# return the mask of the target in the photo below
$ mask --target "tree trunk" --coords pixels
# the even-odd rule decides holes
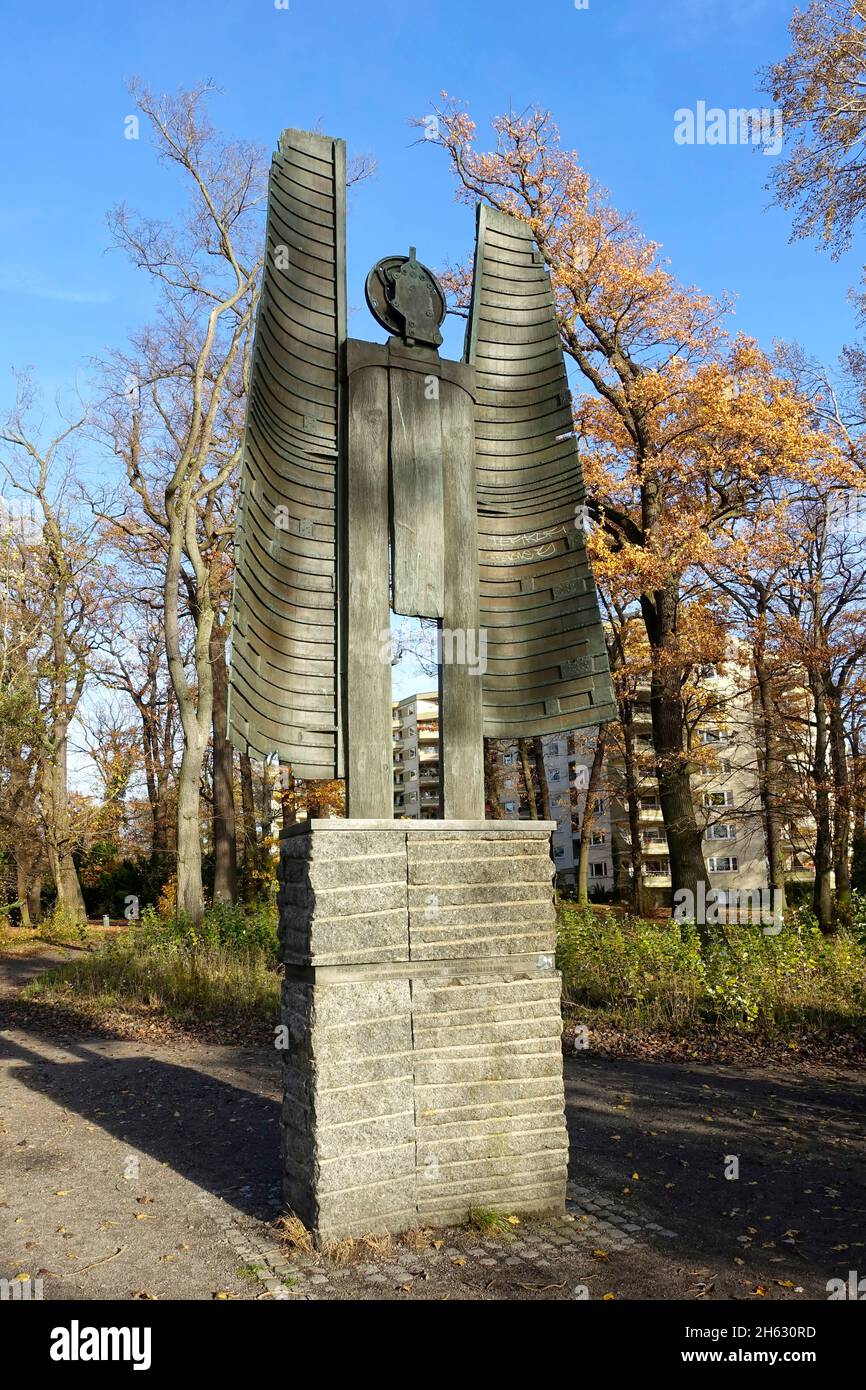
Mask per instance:
[[[841,692],[837,689],[830,692],[828,705],[830,752],[833,773],[834,793],[833,841],[833,863],[835,882],[835,919],[840,925],[850,921],[851,907],[850,844],[851,825],[850,790],[846,735],[840,701]]]
[[[86,922],[86,912],[78,875],[72,855],[68,795],[67,766],[67,728],[65,722],[58,718],[53,729],[53,746],[45,771],[45,809],[46,845],[51,873],[54,881],[59,910],[76,921]]]
[[[599,729],[590,773],[580,830],[580,838],[576,877],[577,899],[579,904],[587,905],[589,901],[588,894],[588,878],[589,852],[595,819],[595,806],[602,779],[607,733],[607,725],[600,725]]]
[[[284,830],[297,823],[297,792],[296,783],[291,764],[280,762],[279,767],[279,780],[282,823]],[[308,784],[308,800],[307,815],[312,818],[313,812],[311,806],[316,797],[313,788]]]
[[[813,908],[821,931],[828,935],[834,929],[832,879],[833,841],[827,756],[828,747],[826,698],[820,676],[810,673],[809,684],[813,700],[815,723],[813,769],[816,833],[815,862],[815,877]]]
[[[210,637],[213,702],[212,712],[213,788],[214,900],[234,902],[237,896],[237,868],[236,823],[234,799],[233,749],[227,737],[228,683],[224,635],[215,621]]]
[[[759,783],[768,865],[768,886],[771,890],[773,911],[785,905],[785,888],[782,843],[782,822],[778,794],[784,763],[777,736],[777,714],[770,673],[760,646],[756,646],[753,655],[759,713],[757,722],[759,742]]]
[[[544,758],[543,740],[539,735],[532,739],[534,760],[538,779],[541,802],[542,819],[549,821],[555,819],[551,807],[549,787]]]
[[[641,598],[642,610],[652,653],[652,669],[650,691],[653,736],[660,801],[669,850],[672,891],[672,911],[677,892],[687,890],[696,905],[699,897],[698,884],[706,881],[701,834],[696,820],[691,785],[688,751],[686,747],[680,664],[676,656],[676,616],[678,592],[671,587]]]
[[[194,924],[201,922],[204,910],[200,821],[200,785],[204,748],[194,743],[185,743],[177,783],[177,910]]]
[[[268,843],[272,835],[273,823],[273,806],[272,802],[273,784],[268,763],[266,759],[262,765],[261,813],[263,858],[268,852]]]
[[[636,762],[634,742],[634,726],[630,702],[620,708],[620,719],[623,732],[623,752],[625,783],[625,795],[629,825],[631,880],[631,896],[632,908],[639,915],[644,911],[643,894],[643,858],[640,825],[640,810],[636,771]]]
[[[38,924],[40,916],[41,885],[37,883],[34,871],[39,852],[27,845],[18,844],[15,849],[16,895],[19,902],[22,928],[32,929]]]
[[[521,738],[518,742],[518,749],[529,808],[530,818],[534,820],[538,820],[538,812],[533,779],[531,763],[529,755],[529,740]]]
[[[499,772],[496,761],[496,740],[484,738],[483,743],[483,754],[484,776],[486,807],[486,817],[492,819],[502,819],[504,814],[500,795]]]
[[[243,857],[245,866],[250,867],[254,864],[258,850],[257,824],[255,811],[252,764],[248,753],[242,751],[239,756],[244,853]]]

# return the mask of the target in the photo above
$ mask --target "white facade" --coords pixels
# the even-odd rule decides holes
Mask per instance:
[[[742,892],[767,886],[767,863],[755,760],[754,726],[747,668],[732,663],[721,675],[705,672],[701,686],[708,712],[697,722],[694,737],[695,758],[704,768],[693,776],[694,803],[703,837],[708,889]],[[438,696],[426,691],[392,704],[394,748],[394,816],[439,817]],[[580,833],[597,730],[591,728],[576,733],[545,736],[542,741],[552,816],[557,822],[552,848],[559,882],[575,885]],[[630,873],[630,833],[621,758],[612,739],[597,796],[588,867],[588,891],[612,894],[618,877],[615,853],[619,856],[619,885]],[[671,884],[669,855],[655,774],[648,693],[634,705],[634,728],[637,756],[641,763],[638,787],[643,880],[649,902],[669,903]],[[501,798],[505,817],[520,818],[526,790],[516,743],[498,754]]]
[[[439,814],[439,740],[438,695],[433,691],[410,696],[392,705],[392,721],[394,780],[394,818],[437,818]]]

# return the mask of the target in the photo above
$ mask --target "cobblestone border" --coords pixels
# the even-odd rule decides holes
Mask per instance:
[[[507,1271],[516,1280],[552,1268],[559,1259],[572,1253],[584,1255],[599,1247],[612,1254],[652,1243],[653,1238],[676,1239],[678,1234],[656,1222],[640,1219],[615,1200],[591,1188],[569,1182],[566,1216],[535,1222],[523,1219],[512,1234],[467,1239],[462,1229],[444,1229],[436,1235],[443,1245],[414,1250],[395,1241],[381,1257],[362,1257],[341,1266],[321,1253],[288,1255],[264,1222],[240,1216],[222,1197],[206,1193],[199,1196],[242,1264],[257,1271],[261,1289],[275,1299],[316,1299],[329,1293],[339,1297],[339,1286],[350,1277],[377,1293],[385,1287],[405,1291],[428,1278],[437,1264],[455,1260],[476,1262],[487,1269]],[[274,1207],[279,1208],[279,1190],[273,1190]]]

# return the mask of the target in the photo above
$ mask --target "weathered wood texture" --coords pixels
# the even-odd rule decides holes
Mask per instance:
[[[482,716],[483,649],[480,629],[475,482],[473,464],[474,440],[474,379],[459,386],[445,380],[441,384],[442,435],[445,440],[443,520],[447,545],[445,573],[445,612],[440,670],[440,765],[442,769],[442,816],[447,819],[484,819],[484,792]]]
[[[347,481],[347,513],[350,520],[347,539],[348,591],[345,664],[348,697],[346,713],[347,813],[350,817],[388,817],[393,811],[393,751],[391,708],[388,486],[388,370],[364,344],[350,341],[347,347],[349,467]]]
[[[488,737],[527,737],[609,721],[616,714],[594,581],[587,559],[582,532],[575,524],[575,508],[584,502],[584,483],[573,430],[570,396],[549,277],[526,224],[482,205],[479,209],[473,300],[465,354],[476,370],[476,471],[481,622],[487,633],[487,669],[484,679],[484,734]]]
[[[445,537],[443,527],[443,436],[438,373],[435,367],[436,354],[431,352],[434,362],[429,371],[405,370],[392,365],[389,372],[390,390],[393,552],[392,569],[393,601],[395,613],[441,619],[444,615],[445,566]]]
[[[345,148],[342,141],[289,129],[282,133],[270,175],[266,259],[256,330],[235,549],[236,569],[229,725],[233,745],[260,757],[276,751],[303,778],[343,776],[338,672],[337,537],[338,456],[340,449],[340,351],[345,338]]]

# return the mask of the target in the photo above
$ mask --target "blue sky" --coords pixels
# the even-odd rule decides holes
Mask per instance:
[[[357,336],[382,336],[363,306],[363,278],[375,259],[417,245],[419,258],[434,266],[464,257],[472,243],[471,209],[456,203],[445,160],[408,123],[427,114],[442,89],[468,102],[481,129],[498,112],[538,103],[554,111],[565,141],[621,208],[632,211],[646,235],[662,243],[679,280],[713,293],[737,295],[736,325],[769,346],[774,338],[795,338],[828,361],[857,333],[847,291],[858,281],[863,257],[858,247],[838,264],[808,243],[789,244],[790,218],[769,205],[765,185],[773,159],[744,146],[676,145],[674,112],[702,101],[722,109],[766,104],[756,91],[756,69],[787,52],[790,0],[593,0],[582,10],[571,0],[428,0],[418,5],[399,0],[290,0],[286,10],[267,0],[80,1],[75,6],[4,0],[0,81],[3,200],[0,209],[0,410],[11,400],[11,367],[32,366],[49,404],[57,393],[87,392],[88,364],[149,316],[147,284],[117,253],[107,253],[106,210],[120,200],[156,215],[170,211],[178,190],[145,143],[124,139],[124,118],[132,110],[125,83],[135,73],[162,91],[211,78],[224,92],[211,107],[215,125],[271,148],[283,126],[314,127],[347,138],[351,152],[371,151],[380,165],[376,177],[351,196],[349,232],[350,331]],[[430,685],[407,666],[394,672],[398,692]],[[445,343],[450,355],[460,356],[462,325],[455,324]],[[105,465],[82,460],[89,473]]]
[[[773,160],[745,146],[679,146],[673,141],[674,111],[703,101],[722,108],[756,105],[756,68],[787,51],[788,0],[593,0],[582,10],[571,0],[485,0],[363,5],[347,0],[292,0],[281,10],[270,0],[150,0],[144,5],[88,0],[72,6],[5,0],[0,108],[4,197],[0,220],[0,406],[10,397],[10,366],[32,365],[48,396],[86,380],[87,361],[118,342],[148,314],[147,284],[115,253],[106,253],[105,210],[121,199],[148,211],[167,209],[176,189],[145,143],[123,139],[123,121],[131,106],[124,80],[135,73],[162,90],[209,77],[223,89],[212,114],[222,128],[272,147],[281,126],[316,126],[377,157],[379,174],[353,196],[349,226],[351,333],[379,337],[363,305],[363,276],[376,258],[417,244],[419,257],[434,266],[464,255],[472,240],[472,211],[454,202],[446,162],[407,123],[426,114],[442,89],[467,101],[480,126],[503,108],[539,103],[554,110],[565,140],[621,207],[633,211],[646,234],[663,243],[677,277],[710,292],[737,294],[736,325],[769,345],[774,337],[797,338],[829,360],[857,332],[846,291],[859,279],[859,249],[837,264],[809,243],[789,244],[789,216],[767,206],[766,180]],[[446,346],[459,355],[456,332]]]

